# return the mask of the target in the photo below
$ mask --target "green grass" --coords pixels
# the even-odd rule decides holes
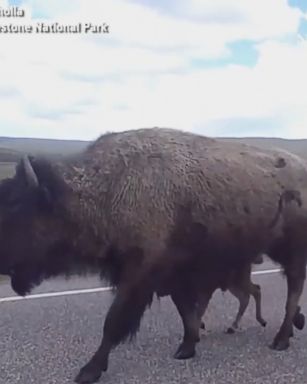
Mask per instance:
[[[0,162],[0,180],[4,179],[5,178],[13,176],[15,172],[15,163],[11,162]]]
[[[8,276],[0,275],[0,283],[8,280]]]

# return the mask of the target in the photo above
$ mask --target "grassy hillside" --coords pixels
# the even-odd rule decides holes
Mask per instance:
[[[0,147],[0,162],[15,162],[19,159],[20,155],[20,152],[12,149],[5,148],[1,148],[1,145]]]
[[[231,141],[237,141],[252,145],[257,146],[261,148],[280,148],[296,154],[302,157],[307,158],[307,139],[290,140],[277,138],[264,138],[253,137],[249,138],[223,138],[224,140]]]
[[[24,153],[39,154],[52,158],[56,157],[57,158],[67,155],[73,154],[83,150],[89,143],[88,141],[68,140],[59,140],[27,138],[18,138],[0,137],[0,179],[13,174],[15,165],[18,160]],[[281,148],[307,158],[307,139],[301,140],[290,140],[275,138],[223,138],[224,140],[231,141],[237,141],[257,146],[263,148]]]
[[[29,153],[56,156],[63,156],[76,153],[83,150],[88,145],[89,141],[69,140],[35,139],[36,138],[18,138],[0,137],[0,161],[6,161],[1,157],[6,156],[16,157],[22,153]],[[237,141],[258,146],[264,148],[273,148],[271,147],[281,148],[292,152],[307,158],[307,139],[295,140],[291,140],[276,138],[246,137],[238,138],[225,137],[224,140]]]
[[[15,163],[11,162],[0,162],[0,180],[4,178],[6,178],[10,176],[14,173],[15,167]]]
[[[56,140],[46,139],[24,138],[16,138],[0,137],[0,146],[1,150],[8,150],[12,151],[26,153],[31,153],[47,155],[59,156],[72,154],[81,150],[86,146],[88,142],[84,141],[72,140]]]
[[[84,141],[70,140],[56,140],[28,138],[16,138],[0,137],[0,180],[6,177],[11,176],[14,172],[16,162],[18,161],[23,154],[28,153],[26,154],[43,155],[52,158],[59,158],[63,156],[73,154],[84,149],[88,143]]]

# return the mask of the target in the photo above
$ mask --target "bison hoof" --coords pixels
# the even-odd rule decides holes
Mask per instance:
[[[99,379],[101,375],[102,371],[102,369],[95,367],[87,365],[81,369],[79,373],[76,377],[75,379],[75,383],[80,384],[89,384],[96,383]],[[103,370],[106,370],[107,369],[103,369]]]
[[[179,347],[175,354],[174,353],[174,358],[179,360],[188,359],[194,357],[196,352],[195,351],[195,345],[193,344],[182,343]]]
[[[294,318],[293,320],[293,324],[297,329],[302,330],[304,328],[305,324],[305,318],[304,314],[300,313],[297,313]]]
[[[202,320],[201,323],[200,328],[204,330],[205,330],[205,324]]]
[[[278,351],[282,351],[288,349],[290,345],[289,339],[288,338],[286,339],[275,339],[271,345],[270,346],[271,349]]]
[[[235,329],[233,327],[229,327],[226,331],[227,334],[234,334],[235,333]]]

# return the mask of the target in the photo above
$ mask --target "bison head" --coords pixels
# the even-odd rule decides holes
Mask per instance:
[[[64,260],[63,255],[69,251],[69,243],[67,239],[67,234],[71,229],[67,224],[66,207],[65,202],[69,192],[68,186],[47,160],[31,158],[26,156],[16,165],[16,172],[13,178],[3,180],[0,184],[0,273],[10,275],[12,287],[18,295],[26,295],[34,286],[39,284],[43,278],[58,274],[60,270],[64,268]]]

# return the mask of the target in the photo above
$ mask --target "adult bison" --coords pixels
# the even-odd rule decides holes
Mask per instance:
[[[154,292],[159,296],[170,295],[181,315],[184,327],[184,338],[176,354],[176,358],[188,358],[194,355],[201,320],[199,303],[204,293],[223,285],[230,271],[248,264],[260,253],[265,253],[284,267],[288,285],[288,293],[285,318],[273,342],[273,349],[287,349],[304,284],[307,248],[307,213],[305,204],[307,199],[307,163],[297,157],[283,152],[262,150],[240,144],[233,144],[177,130],[153,128],[136,130],[101,136],[80,155],[57,164],[38,158],[25,157],[17,166],[15,176],[2,182],[0,188],[0,272],[10,275],[13,289],[20,295],[25,295],[45,278],[62,274],[98,272],[117,288],[115,298],[105,319],[102,342],[94,355],[76,377],[76,383],[94,383],[107,368],[110,350],[127,337],[136,333],[145,309],[151,303]]]

